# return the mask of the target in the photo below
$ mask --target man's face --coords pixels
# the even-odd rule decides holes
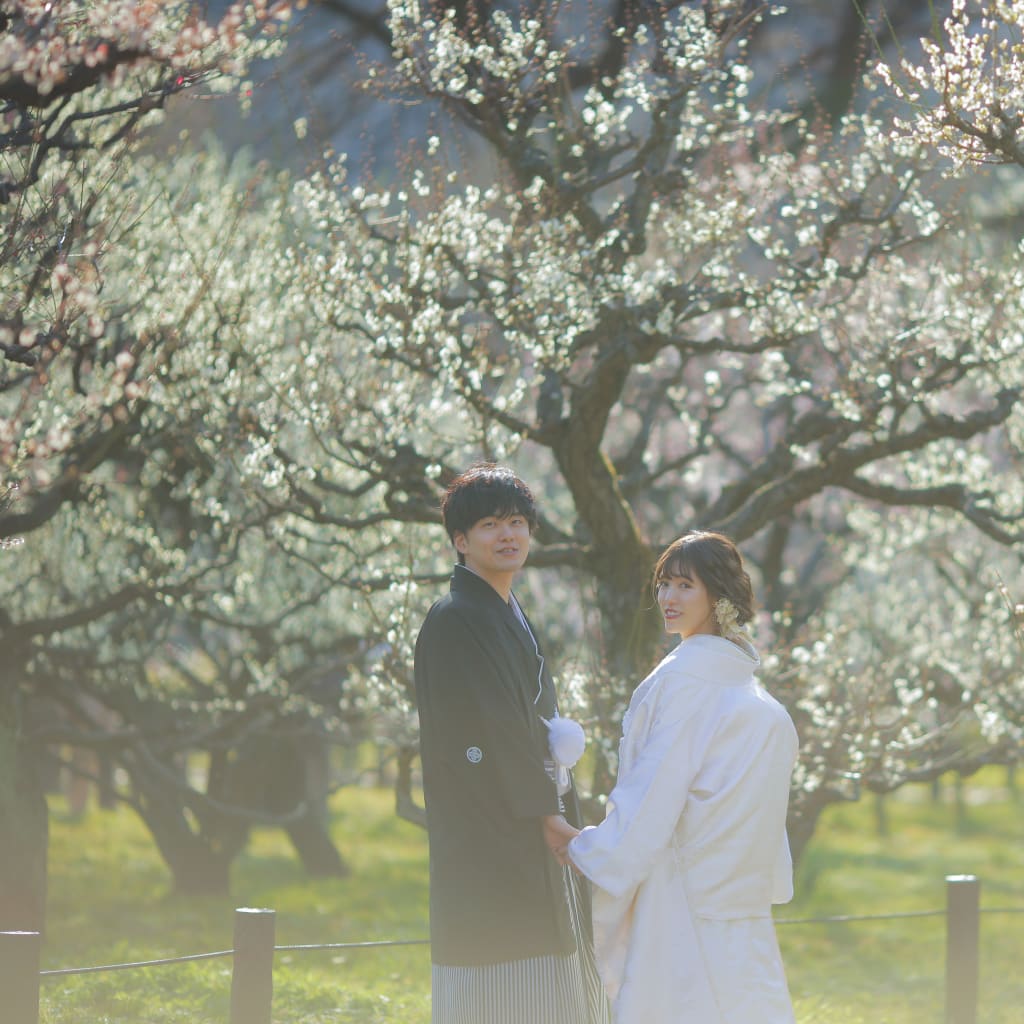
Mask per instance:
[[[518,513],[507,516],[488,516],[479,520],[465,532],[455,532],[454,539],[455,547],[464,557],[466,566],[486,579],[496,576],[511,575],[521,569],[526,560],[530,545],[530,529],[526,517]]]

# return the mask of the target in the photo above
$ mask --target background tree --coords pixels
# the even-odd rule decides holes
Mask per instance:
[[[775,84],[773,101],[796,103],[808,116],[818,113],[835,122],[852,108],[860,77],[882,48],[887,51],[915,52],[918,37],[928,32],[949,3],[923,3],[918,0],[806,0],[750,28],[750,62],[771,68]],[[296,114],[296,92],[311,104],[306,114],[319,137],[329,137],[339,149],[373,147],[374,139],[357,139],[356,124],[389,124],[389,120],[369,97],[354,96],[342,106],[334,102],[340,82],[348,93],[363,76],[364,62],[385,59],[394,48],[387,6],[365,0],[313,0],[285,60],[273,72],[280,77],[292,117]],[[567,74],[571,88],[599,86],[603,78],[615,76],[628,60],[625,37],[642,25],[655,26],[673,5],[642,0],[591,0],[561,6],[567,23],[590,42],[585,52],[577,52]],[[524,5],[478,0],[474,3],[449,4],[462,24],[487,20],[494,11],[514,12]],[[544,4],[532,4],[528,11],[543,11]],[[750,1],[745,7],[752,12],[760,5]],[[377,139],[376,144],[385,148],[389,140]]]
[[[122,639],[142,659],[151,654],[137,632],[155,620],[172,633],[160,611],[167,601],[202,586],[223,563],[233,537],[201,567],[188,558],[190,530],[210,532],[211,508],[206,506],[202,524],[183,522],[165,502],[172,498],[174,470],[188,466],[187,419],[178,420],[176,433],[153,410],[152,396],[169,379],[180,328],[204,286],[201,279],[181,307],[136,329],[123,313],[140,305],[131,285],[154,288],[168,281],[145,280],[158,261],[141,258],[125,276],[108,275],[107,266],[132,249],[137,225],[159,196],[141,169],[139,127],[156,122],[168,98],[199,86],[214,92],[230,87],[249,59],[273,52],[271,31],[285,4],[233,4],[216,24],[206,23],[188,4],[68,3],[59,5],[24,2],[0,6],[0,118],[4,163],[0,194],[4,230],[0,253],[0,463],[9,487],[17,482],[19,500],[0,512],[0,538],[25,535],[24,557],[5,578],[0,639],[3,654],[2,743],[5,760],[3,807],[6,851],[0,894],[0,918],[5,927],[39,927],[43,903],[39,871],[20,871],[18,864],[45,865],[45,817],[27,713],[44,693],[64,704],[63,739],[77,726],[77,739],[127,749],[132,731],[152,738],[154,723],[118,721],[112,738],[88,717],[84,703],[89,691],[106,696],[102,681],[117,676],[122,698],[143,682],[142,665],[110,650]],[[164,731],[160,742],[173,750],[171,735]],[[149,805],[167,810],[166,797]]]
[[[0,582],[8,692],[50,702],[31,743],[84,742],[109,752],[131,783],[120,792],[144,817],[181,887],[222,886],[250,821],[308,822],[311,793],[238,785],[247,768],[282,750],[280,779],[296,769],[287,751],[327,731],[375,726],[399,751],[399,811],[411,816],[415,719],[409,675],[416,627],[450,570],[436,505],[449,476],[480,456],[512,461],[539,488],[545,509],[527,585],[567,669],[563,687],[596,736],[595,797],[607,786],[624,698],[657,656],[661,631],[645,589],[654,554],[688,525],[725,528],[744,545],[759,577],[767,680],[794,710],[804,741],[790,824],[798,853],[828,802],[1020,753],[1019,658],[997,583],[1020,575],[1022,491],[1020,252],[974,227],[971,191],[940,177],[933,152],[894,127],[888,95],[865,92],[860,112],[813,121],[782,106],[772,72],[749,57],[778,19],[745,3],[668,4],[586,36],[554,6],[436,10],[394,2],[388,11],[393,60],[365,80],[425,109],[422,138],[382,180],[359,176],[333,152],[297,184],[241,157],[141,151],[134,135],[118,159],[70,147],[39,165],[62,173],[22,189],[46,213],[35,236],[23,212],[9,222],[23,240],[5,256],[5,322],[0,459],[23,499],[0,517],[0,537],[24,534],[17,575]],[[95,126],[140,112],[121,98],[156,57],[77,96]],[[585,77],[611,46],[618,55],[603,74]],[[75,199],[78,220],[57,213],[66,193]],[[272,11],[252,8],[254,32]],[[327,854],[314,819],[311,845]]]
[[[236,306],[245,304],[259,324],[259,303],[247,300],[260,289],[261,268],[251,254],[282,247],[280,204],[273,201],[274,187],[258,188],[260,173],[240,160],[230,167],[215,155],[173,160],[140,154],[120,180],[122,216],[130,205],[133,229],[108,256],[105,294],[116,330],[132,337],[171,339],[147,351],[135,365],[146,386],[132,400],[135,432],[91,477],[80,506],[62,508],[28,540],[14,631],[30,646],[20,674],[22,687],[51,710],[25,736],[30,745],[66,743],[104,750],[129,781],[117,791],[146,821],[181,890],[222,890],[252,821],[286,826],[306,864],[317,873],[346,870],[325,832],[323,799],[330,784],[318,759],[331,719],[340,736],[354,721],[339,709],[349,664],[367,646],[360,636],[349,636],[315,557],[283,517],[251,504],[238,486],[239,458],[260,459],[249,443],[253,423],[232,381],[238,355],[251,341],[252,322],[236,332]]]
[[[951,642],[980,679],[988,637],[1008,623],[1004,605],[984,599],[997,582],[989,570],[1018,571],[1021,538],[1019,256],[970,230],[970,199],[939,178],[931,151],[891,132],[892,113],[878,96],[833,129],[774,111],[748,62],[749,40],[767,12],[736,3],[674,6],[620,33],[622,63],[597,85],[574,88],[573,71],[595,55],[547,5],[516,12],[470,6],[453,13],[393,2],[389,24],[401,97],[441,105],[491,156],[495,182],[485,188],[469,181],[438,122],[428,126],[424,149],[387,191],[352,178],[341,160],[302,187],[308,228],[279,268],[296,343],[320,372],[288,375],[284,393],[316,392],[304,411],[314,429],[304,448],[274,443],[282,501],[320,524],[367,530],[433,521],[441,482],[474,455],[513,459],[541,487],[548,511],[533,564],[572,574],[579,599],[562,610],[599,609],[588,703],[610,737],[627,690],[656,654],[659,629],[644,595],[653,553],[689,524],[724,529],[741,541],[759,570],[768,646],[796,652],[777,680],[804,728],[807,767],[793,803],[798,848],[826,803],[849,795],[851,775],[882,789],[987,758],[1015,757],[1018,747],[999,742],[979,754],[953,742],[996,705],[1013,723],[1020,709],[964,685],[959,702],[936,697],[949,675],[944,645],[908,648],[892,623],[873,617],[878,588],[897,565],[915,565],[904,598],[920,617],[951,570],[943,539],[953,527],[992,541],[959,585]],[[418,539],[414,573],[439,570]],[[273,399],[257,412],[261,423],[280,421],[282,409]],[[883,553],[870,573],[853,556],[866,551]],[[849,640],[829,626],[842,620]]]

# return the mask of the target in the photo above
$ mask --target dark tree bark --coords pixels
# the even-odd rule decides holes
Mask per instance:
[[[39,775],[28,748],[20,741],[18,704],[13,675],[8,664],[0,674],[0,930],[44,931],[47,888],[48,830],[48,810]]]
[[[195,828],[185,811],[179,791],[148,772],[136,807],[145,822],[172,877],[174,893],[185,895],[227,895],[230,890],[230,865],[241,848],[230,842],[221,842],[221,836],[211,836],[209,831]],[[138,772],[132,777],[138,786],[142,772]]]
[[[794,868],[798,865],[807,846],[814,834],[819,818],[826,808],[840,799],[835,793],[824,789],[819,789],[800,802],[799,812],[795,812],[791,805],[787,828],[790,847]]]
[[[412,794],[413,778],[413,765],[419,754],[419,747],[403,747],[398,750],[397,759],[398,768],[395,781],[396,813],[400,818],[425,829],[427,824],[425,808],[421,803],[417,803]]]
[[[171,874],[176,893],[226,895],[230,889],[230,867],[245,845],[254,822],[284,828],[307,872],[314,877],[344,877],[351,872],[329,835],[324,802],[309,784],[305,754],[311,737],[259,736],[248,741],[230,765],[213,758],[207,794],[200,794],[175,779],[173,769],[133,756],[128,770],[137,789],[136,808],[145,821]]]
[[[306,871],[313,877],[344,877],[351,872],[331,839],[327,824],[326,795],[311,777],[311,759],[317,757],[322,739],[304,735],[299,737],[261,736],[253,738],[232,767],[230,789],[232,801],[261,815],[280,816],[284,821],[283,826]]]
[[[298,820],[287,828],[287,833],[307,873],[314,877],[344,877],[350,875],[351,871],[332,841],[324,820],[311,809]]]

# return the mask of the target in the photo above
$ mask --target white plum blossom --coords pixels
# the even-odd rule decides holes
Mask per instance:
[[[754,26],[741,2],[680,7],[622,32],[622,64],[597,81],[574,78],[588,44],[554,5],[472,19],[410,0],[389,3],[394,72],[372,80],[441,106],[461,135],[427,126],[410,162],[374,179],[337,156],[298,180],[215,150],[164,157],[113,147],[79,168],[92,218],[50,264],[33,294],[3,307],[0,457],[34,522],[16,556],[31,586],[10,581],[0,604],[29,624],[66,611],[76,622],[40,646],[38,665],[53,669],[66,636],[99,652],[94,678],[113,688],[114,665],[143,665],[131,686],[166,692],[222,720],[270,705],[314,714],[316,682],[333,681],[329,726],[346,736],[369,723],[398,749],[407,773],[416,743],[410,660],[417,626],[451,570],[437,505],[451,476],[477,458],[510,461],[537,490],[543,515],[523,587],[565,669],[573,715],[594,731],[596,797],[607,787],[625,698],[656,655],[661,637],[647,587],[655,553],[691,525],[725,529],[745,550],[763,602],[755,639],[766,650],[765,679],[799,718],[804,750],[794,789],[794,823],[808,833],[827,802],[1019,751],[1023,714],[1015,615],[998,588],[1021,578],[1024,446],[1021,247],[976,229],[971,207],[936,170],[932,139],[876,98],[829,130],[757,102],[761,82],[741,43]],[[67,202],[56,157],[24,193],[24,203]],[[84,621],[111,594],[138,601]],[[446,161],[458,149],[487,154],[487,165]],[[27,241],[18,259],[40,260]]]
[[[878,69],[897,95],[907,103],[912,113],[898,123],[899,129],[915,139],[933,146],[950,160],[956,171],[977,163],[1002,162],[1024,164],[1024,8],[1013,0],[953,0],[951,12],[943,21],[941,36],[923,40],[925,62],[919,65],[905,59],[896,66],[881,64]]]

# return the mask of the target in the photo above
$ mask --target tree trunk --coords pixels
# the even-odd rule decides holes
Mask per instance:
[[[655,611],[649,588],[653,555],[622,492],[614,466],[599,448],[591,447],[587,432],[587,410],[576,415],[585,425],[567,430],[554,452],[588,534],[593,554],[588,559],[588,568],[597,580],[597,603],[600,614],[602,633],[597,646],[601,659],[599,671],[607,682],[593,694],[593,712],[610,736],[620,727],[621,704],[653,666],[662,634],[660,618]],[[588,784],[592,794],[609,793],[615,776],[602,750],[594,744],[591,756],[592,774]],[[585,814],[593,810],[583,794]]]
[[[815,791],[800,802],[798,810],[792,802],[787,820],[787,830],[794,869],[797,867],[813,835],[820,817],[825,808],[839,799],[825,789]]]
[[[318,736],[284,737],[270,735],[254,737],[243,749],[231,766],[228,790],[230,802],[265,815],[278,815],[285,819],[304,808],[297,817],[282,824],[307,872],[314,877],[345,877],[351,872],[331,839],[327,826],[327,770],[323,737]]]
[[[174,894],[186,896],[227,896],[230,891],[230,875],[231,859],[200,842],[182,844],[169,852],[163,848],[164,858],[172,874]]]
[[[221,849],[210,841],[209,837],[193,830],[177,799],[172,798],[165,801],[149,799],[144,802],[142,816],[173,879],[173,889],[176,894],[220,896],[228,895],[230,888],[230,867],[236,851]]]
[[[596,647],[602,663],[596,669],[607,685],[596,687],[592,697],[592,712],[609,736],[618,729],[622,702],[652,667],[661,632],[659,620],[652,612],[649,588],[652,553],[621,490],[615,467],[600,448],[600,436],[593,431],[603,420],[622,382],[616,375],[597,374],[594,389],[582,399],[551,447],[589,540],[588,570],[595,576],[602,634]],[[589,787],[591,794],[607,794],[614,783],[614,771],[601,747],[591,746]],[[585,814],[594,810],[584,792],[580,794]]]
[[[48,831],[48,811],[45,797],[29,752],[19,740],[16,700],[11,680],[9,676],[0,682],[4,688],[0,695],[0,930],[44,931],[47,884]]]
[[[873,793],[874,814],[876,826],[876,834],[880,837],[885,838],[890,835],[890,831],[886,800],[886,794],[882,793]]]
[[[413,775],[413,764],[419,753],[418,747],[400,747],[397,753],[397,770],[395,786],[396,813],[399,817],[423,828],[427,825],[425,808],[414,800],[412,793]]]
[[[954,830],[956,835],[961,836],[967,833],[969,826],[968,808],[963,775],[957,773],[954,777]]]
[[[148,828],[161,856],[171,873],[175,893],[193,895],[225,895],[229,894],[230,866],[240,847],[236,844],[224,841],[227,837],[210,828],[211,816],[204,810],[202,816],[188,809],[188,791],[176,781],[174,769],[148,763],[145,757],[132,757],[124,764],[131,777],[136,796],[135,807]]]
[[[601,616],[603,633],[601,648],[608,674],[623,687],[635,685],[650,668],[661,635],[659,618],[654,614],[649,588],[653,557],[650,547],[641,534],[631,509],[621,490],[615,468],[600,449],[589,447],[585,431],[569,430],[554,451],[577,508],[588,532],[593,553],[587,564],[597,581],[597,601]]]
[[[287,833],[308,874],[314,877],[346,877],[352,872],[332,842],[324,821],[311,809],[306,815],[287,827]]]

